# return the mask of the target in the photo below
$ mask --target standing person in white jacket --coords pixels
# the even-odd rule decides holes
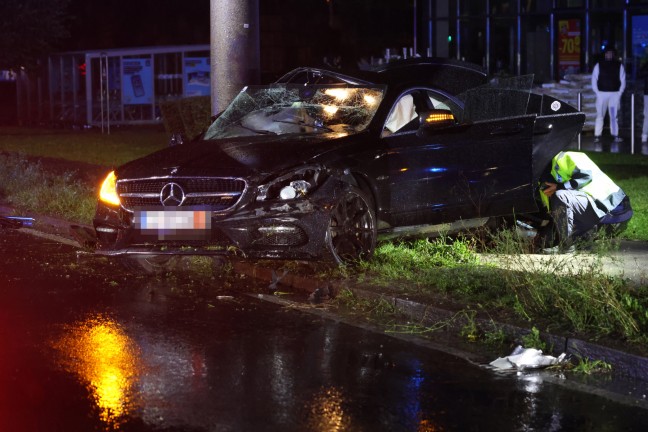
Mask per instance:
[[[606,111],[609,113],[610,133],[614,138],[614,142],[618,143],[624,140],[618,136],[618,114],[620,107],[621,96],[625,88],[626,84],[625,70],[621,62],[615,58],[615,51],[611,49],[606,50],[604,60],[595,65],[592,74],[592,88],[596,95],[596,103],[595,142],[599,142],[602,133]]]

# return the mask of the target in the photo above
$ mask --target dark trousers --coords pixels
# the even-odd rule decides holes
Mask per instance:
[[[575,190],[557,190],[550,200],[551,211],[561,244],[567,246],[572,245],[573,239],[586,233],[597,225],[601,219],[594,209],[594,202],[586,193]]]

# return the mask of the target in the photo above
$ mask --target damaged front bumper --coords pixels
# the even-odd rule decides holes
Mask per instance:
[[[327,182],[311,197],[287,201],[260,202],[250,201],[231,214],[223,215],[212,213],[210,226],[205,238],[198,240],[182,240],[170,239],[162,233],[152,234],[136,227],[133,214],[120,208],[116,209],[99,202],[93,223],[97,237],[96,254],[108,256],[149,255],[230,255],[256,259],[295,259],[314,260],[323,258],[327,249],[326,242],[331,210],[335,198],[341,190],[339,182]],[[169,210],[161,206],[159,210]]]

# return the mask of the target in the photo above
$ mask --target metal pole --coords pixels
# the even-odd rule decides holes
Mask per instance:
[[[623,16],[623,35],[627,35],[628,33],[628,17],[627,4],[624,5]],[[624,64],[626,64],[627,58],[627,37],[623,37],[622,48],[623,46],[623,51],[622,60]]]
[[[516,41],[516,74],[520,77],[522,68],[521,63],[521,50],[522,38],[521,31],[522,33],[521,25],[522,27],[521,18],[521,2],[522,1],[518,0],[517,5],[517,18]]]
[[[51,55],[48,59],[48,86],[50,114],[49,117],[50,122],[53,122],[54,118],[54,106],[53,71],[53,67],[54,67]]]
[[[100,82],[100,105],[101,125],[101,129],[102,135],[104,132],[104,78],[105,74],[104,63],[104,55],[101,53],[99,58],[100,64],[100,72],[99,76]]]
[[[433,17],[432,0],[428,0],[428,22],[427,53],[427,57],[433,57],[435,52],[433,45],[434,37],[433,39],[434,24]]]
[[[461,0],[457,0],[456,5],[456,56],[457,60],[461,60],[461,52],[460,48],[461,40],[461,28],[460,13],[461,9],[460,6]]]
[[[413,0],[413,55],[417,55],[416,54],[418,50],[417,39],[417,0]]]
[[[487,73],[492,73],[490,65],[491,50],[490,46],[491,42],[491,22],[490,1],[488,0],[486,2],[486,15],[485,44],[486,44],[485,49],[485,65],[483,65],[486,69]]]
[[[577,106],[578,104],[577,108],[580,113],[582,110],[582,93],[578,91]],[[578,149],[580,152],[581,148],[581,132],[579,132],[578,135]]]
[[[590,71],[590,15],[590,10],[589,0],[586,0],[585,7],[585,18],[584,49],[584,59],[585,73]]]
[[[555,72],[555,65],[554,52],[555,40],[554,15],[553,8],[550,17],[550,48],[551,46],[550,53],[550,80],[554,80],[556,75]]]
[[[110,75],[109,68],[109,59],[107,55],[106,56],[106,103],[107,119],[106,117],[107,123],[107,133],[109,136],[110,132],[110,96],[109,79]]]
[[[93,103],[94,95],[92,87],[92,59],[89,54],[85,53],[85,58],[86,72],[85,76],[86,96],[86,123],[88,127],[92,126],[93,120],[93,109],[94,111]]]
[[[631,145],[630,154],[634,154],[635,131],[635,95],[633,92],[631,95],[631,137],[630,142],[631,140]]]

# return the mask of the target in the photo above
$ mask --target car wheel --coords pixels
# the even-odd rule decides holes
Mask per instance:
[[[335,204],[330,214],[329,224],[326,240],[329,254],[334,261],[339,264],[352,264],[357,262],[361,259],[369,259],[372,255],[375,248],[377,234],[374,211],[371,199],[363,192],[356,188],[352,188],[343,194]]]
[[[129,270],[142,272],[150,274],[160,274],[174,269],[180,261],[180,257],[171,255],[142,255],[138,256],[129,256],[121,258],[121,263]]]

